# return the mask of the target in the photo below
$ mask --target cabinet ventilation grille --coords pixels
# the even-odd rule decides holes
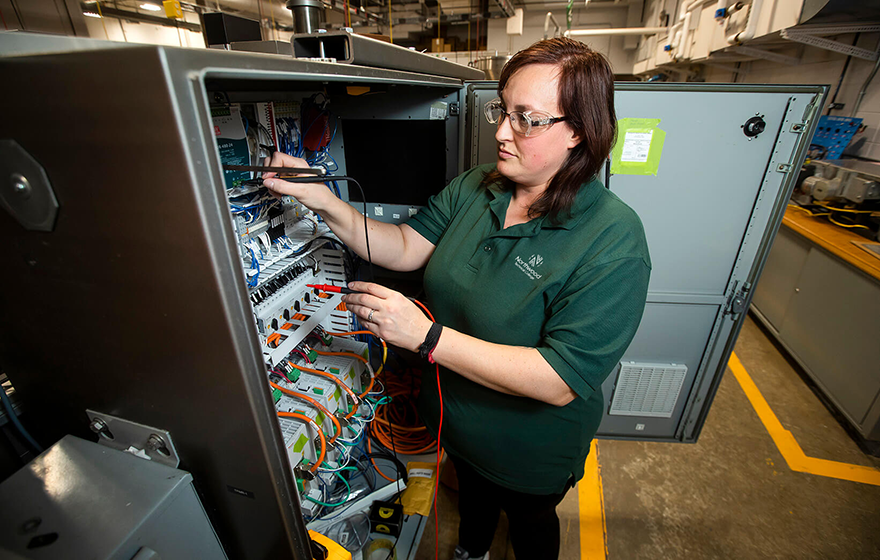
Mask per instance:
[[[670,418],[673,412],[687,372],[686,365],[667,364],[622,363],[613,397],[609,415],[657,417]]]

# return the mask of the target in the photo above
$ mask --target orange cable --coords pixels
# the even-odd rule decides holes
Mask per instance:
[[[376,440],[385,447],[406,454],[414,454],[423,453],[431,450],[435,444],[433,437],[424,425],[420,422],[415,403],[415,398],[420,390],[421,378],[417,376],[412,378],[400,377],[390,378],[386,376],[385,394],[392,399],[391,403],[377,408],[375,420],[372,424],[371,433]],[[408,370],[410,375],[414,375],[413,370]],[[392,430],[394,440],[392,445]]]
[[[395,480],[385,475],[379,468],[374,461],[373,457],[369,457],[370,461],[372,464],[376,472],[382,477],[390,482],[395,482]],[[371,444],[370,441],[370,437],[367,437],[367,443],[368,453],[372,454]]]
[[[320,455],[318,459],[309,470],[313,473],[316,472],[319,467],[323,462],[326,454],[326,438],[322,431],[315,421],[308,417],[298,413],[292,412],[277,412],[278,417],[294,418],[311,424],[315,427],[320,439],[321,445]]]
[[[336,432],[330,439],[330,443],[333,444],[341,433],[341,425],[334,415],[325,407],[316,400],[308,396],[285,388],[278,385],[271,381],[269,381],[270,385],[275,388],[280,390],[284,393],[291,396],[305,401],[313,405],[330,418],[335,428]]]
[[[382,373],[387,359],[387,345],[382,338],[368,330],[358,330],[360,331],[340,332],[342,333],[325,331],[325,334],[336,337],[363,334],[367,334],[376,338],[381,344],[383,348],[383,353],[382,362],[379,368],[375,372],[371,378],[370,383],[365,391],[360,396],[362,397],[368,393],[369,393],[373,386],[375,378]]]
[[[330,356],[335,355],[352,357],[357,359],[368,365],[369,365],[369,361],[358,354],[347,352],[329,352],[317,350],[313,348],[312,350],[316,352],[317,354]],[[376,373],[373,372],[371,367],[367,369],[371,374],[370,381],[367,387],[361,394],[357,395],[358,398],[362,398],[370,392],[374,386]],[[383,366],[384,364],[384,355],[383,357]]]
[[[354,399],[352,409],[343,417],[347,419],[350,418],[354,415],[358,408],[359,400],[355,393],[341,380],[335,376],[329,373],[323,371],[297,365],[288,360],[288,364],[292,367],[304,372],[324,377],[333,381],[338,386],[347,392]]]
[[[350,352],[333,352],[321,351],[313,348],[312,350],[320,355],[331,356],[346,356],[358,359],[359,360],[364,363],[368,363],[367,359],[360,355]]]

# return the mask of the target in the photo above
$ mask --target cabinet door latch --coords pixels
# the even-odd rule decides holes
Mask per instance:
[[[725,311],[725,315],[738,315],[744,311],[746,307],[746,301],[752,285],[748,282],[744,282],[738,291],[734,287],[734,291],[729,298],[727,304]]]

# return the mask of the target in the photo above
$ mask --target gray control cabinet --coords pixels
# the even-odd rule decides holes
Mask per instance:
[[[465,84],[457,78],[294,60],[276,55],[194,50],[148,46],[74,52],[51,46],[0,59],[0,75],[16,76],[17,87],[0,90],[3,107],[40,109],[9,111],[0,124],[0,139],[13,139],[44,168],[60,208],[51,232],[28,231],[6,212],[0,212],[0,237],[7,241],[7,270],[0,277],[0,361],[44,434],[87,433],[86,409],[107,411],[131,421],[166,429],[173,435],[182,468],[190,472],[229,557],[310,558],[298,493],[265,379],[265,369],[226,201],[223,173],[210,116],[211,104],[294,100],[319,93],[327,95],[341,120],[331,150],[343,173],[355,174],[346,161],[353,150],[379,150],[370,172],[390,170],[394,159],[420,156],[421,143],[404,133],[348,146],[356,120],[383,126],[428,126],[441,157],[439,188],[492,149],[492,130],[482,117],[481,104],[494,95],[494,83]],[[646,229],[654,267],[646,313],[635,341],[605,386],[608,409],[600,433],[607,437],[694,441],[705,418],[764,259],[777,228],[825,92],[825,87],[619,84],[617,95],[618,117],[659,118],[666,137],[657,176],[612,176],[610,187],[639,213]],[[367,214],[391,221],[404,220],[414,206],[369,189]],[[757,113],[765,116],[766,130],[750,140],[740,126]]]

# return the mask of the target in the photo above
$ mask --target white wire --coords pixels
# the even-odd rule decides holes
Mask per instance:
[[[366,404],[370,410],[370,415],[369,419],[359,419],[366,424],[373,422],[375,419],[375,408],[373,404],[369,401],[365,399],[361,400],[361,404]]]
[[[362,435],[365,428],[365,423],[361,428],[359,432],[356,432],[355,436],[351,438],[337,438],[337,441],[341,441],[345,443],[354,444]]]
[[[381,389],[368,393],[370,396],[383,394],[385,391],[384,385],[381,381],[381,380],[377,378],[373,381],[381,386]]]
[[[328,469],[319,467],[318,471],[328,473],[334,473],[342,470],[347,467],[351,460],[351,455],[350,451],[346,456],[346,450],[345,446],[339,446],[341,449],[340,455],[346,459],[344,464],[340,464],[337,460],[337,467]],[[336,447],[336,443],[334,443],[334,447]]]

